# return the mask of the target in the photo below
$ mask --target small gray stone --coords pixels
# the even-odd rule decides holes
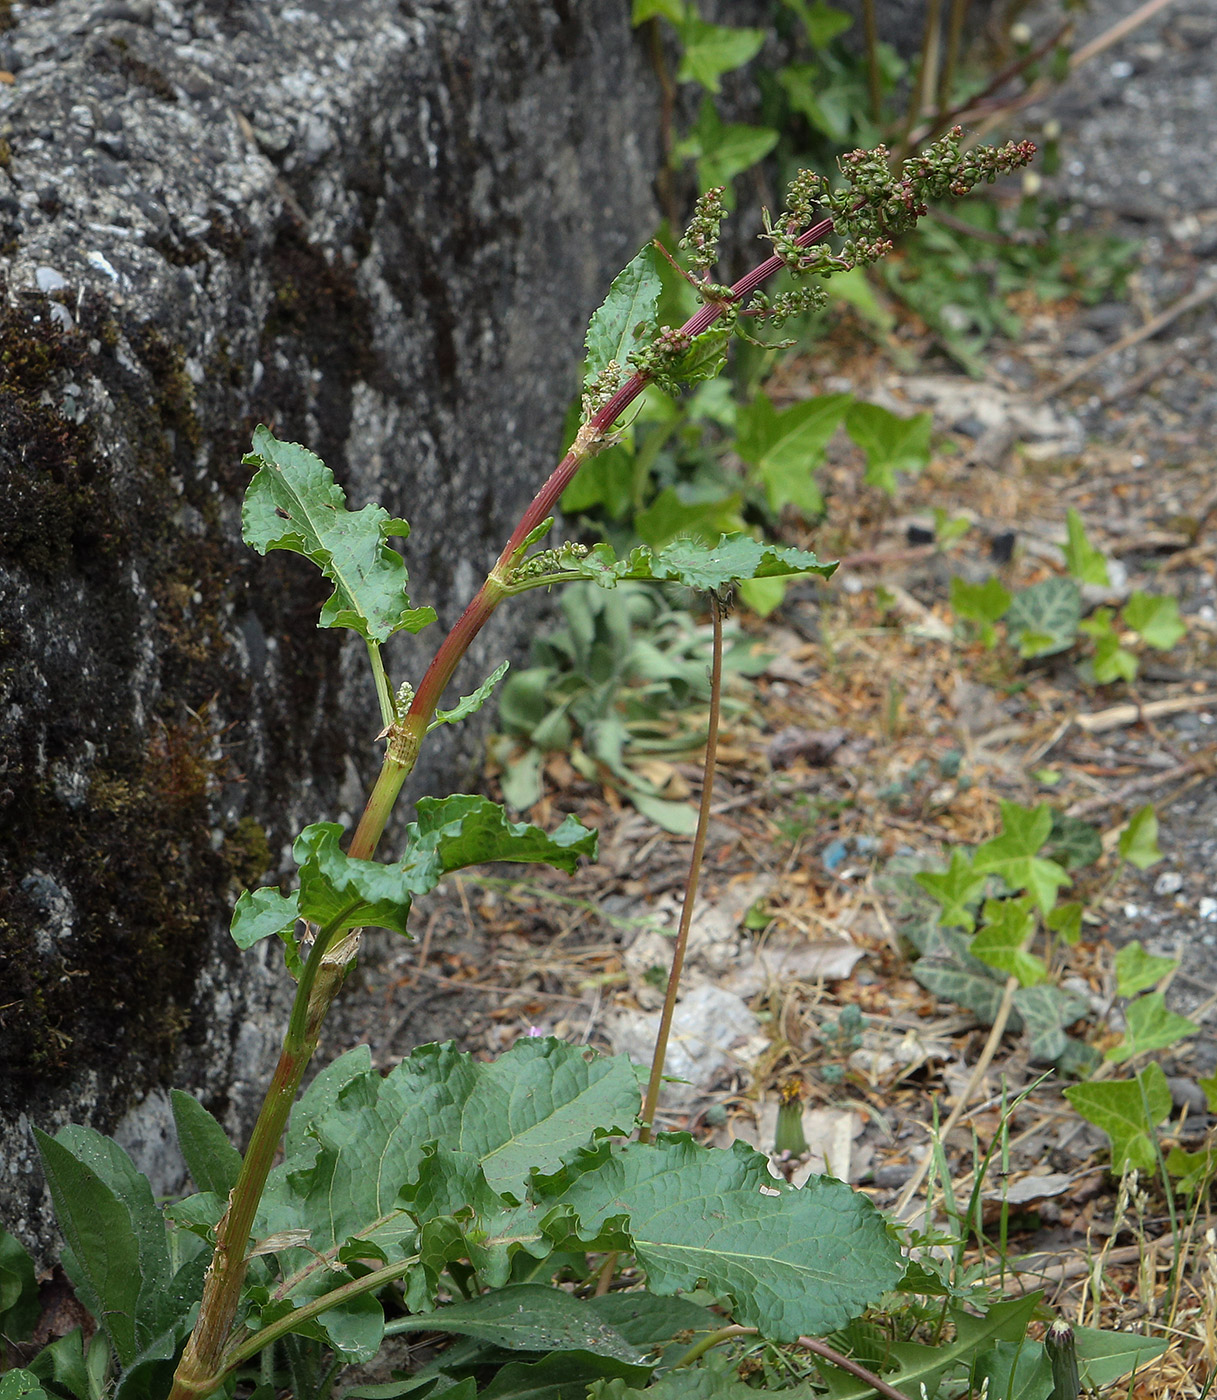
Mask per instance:
[[[1166,1076],[1173,1104],[1179,1108],[1187,1107],[1189,1114],[1207,1114],[1207,1099],[1202,1087],[1192,1079],[1185,1076]]]
[[[1154,886],[1154,893],[1161,896],[1167,896],[1175,894],[1183,887],[1183,876],[1177,871],[1167,871],[1158,877]]]
[[[35,267],[35,283],[39,291],[45,293],[66,289],[68,285],[66,278],[54,268],[46,265]]]

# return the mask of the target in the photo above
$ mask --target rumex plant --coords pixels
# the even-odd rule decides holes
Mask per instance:
[[[840,187],[807,172],[792,183],[785,211],[765,224],[773,255],[730,288],[712,280],[722,191],[702,197],[683,244],[701,309],[680,329],[657,325],[659,249],[649,245],[622,271],[588,329],[584,417],[572,446],[520,520],[485,581],[414,686],[390,682],[380,647],[395,631],[421,632],[435,614],[410,602],[406,564],[390,542],[409,528],[374,504],[352,513],[331,473],[314,454],[259,427],[245,462],[255,470],[242,511],[244,539],[260,553],[283,548],[310,558],[333,586],[318,625],[350,628],[365,638],[387,743],[382,768],[346,850],[338,824],[313,823],[296,838],[297,889],[245,892],[233,912],[232,935],[241,947],[278,937],[297,989],[280,1057],[243,1158],[195,1099],[173,1096],[179,1140],[198,1193],[162,1211],[120,1147],[81,1126],[37,1138],[66,1246],[63,1265],[104,1340],[65,1337],[4,1380],[4,1400],[39,1391],[94,1400],[108,1387],[124,1399],[200,1400],[249,1378],[263,1397],[286,1383],[299,1395],[327,1395],[337,1365],[373,1358],[387,1333],[449,1333],[465,1340],[381,1396],[458,1389],[460,1400],[550,1387],[563,1394],[630,1392],[660,1376],[668,1390],[691,1389],[675,1374],[744,1329],[833,1358],[869,1390],[898,1393],[815,1338],[843,1327],[900,1282],[905,1261],[879,1212],[842,1182],[815,1176],[798,1191],[771,1177],[765,1156],[738,1142],[729,1150],[704,1148],[686,1134],[653,1134],[666,1042],[709,812],[721,678],[723,604],[739,581],[833,572],[813,554],[730,533],[712,544],[686,539],[619,557],[608,544],[544,546],[556,503],[581,465],[610,442],[628,408],[649,382],[675,393],[720,371],[730,338],[816,302],[823,275],[876,260],[936,200],[1027,162],[1029,144],[961,152],[958,129],[894,171],[883,148],[842,159]],[[364,1046],[345,1053],[299,1092],[330,1008],[369,925],[409,935],[410,906],[452,872],[482,861],[543,862],[569,871],[596,851],[596,834],[569,817],[553,832],[517,822],[484,796],[422,797],[393,859],[375,859],[389,816],[430,730],[468,716],[488,700],[506,665],[446,711],[440,702],[472,639],[506,597],[579,580],[612,590],[625,581],[679,583],[708,595],[715,640],[705,777],[686,900],[658,1042],[641,1111],[638,1072],[628,1063],[547,1038],[525,1038],[494,1063],[477,1063],[451,1046],[424,1046],[382,1078]],[[0,1321],[25,1305],[27,1274],[0,1249]],[[733,1322],[677,1295],[703,1286]],[[615,1272],[628,1259],[637,1288],[613,1292]],[[759,289],[778,272],[791,284],[771,300]]]

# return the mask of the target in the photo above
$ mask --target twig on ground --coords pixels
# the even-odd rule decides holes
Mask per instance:
[[[1101,734],[1149,719],[1194,711],[1217,706],[1217,692],[1198,696],[1178,696],[1156,701],[1143,705],[1128,703],[1117,705],[1092,714],[1076,716],[1074,723],[1088,734]]]
[[[1146,774],[1132,779],[1109,792],[1079,800],[1066,809],[1065,815],[1070,818],[1083,818],[1102,811],[1109,807],[1126,803],[1129,799],[1181,780],[1212,767],[1216,750],[1210,745],[1204,752],[1180,764],[1159,772]]]

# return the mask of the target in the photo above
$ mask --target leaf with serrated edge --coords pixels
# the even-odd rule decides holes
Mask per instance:
[[[481,709],[493,692],[498,683],[507,672],[510,666],[510,661],[504,661],[469,695],[461,697],[456,706],[450,710],[436,709],[434,717],[428,727],[428,732],[443,724],[456,723]]]
[[[629,352],[646,346],[657,330],[656,313],[662,284],[658,270],[658,253],[649,242],[613,281],[606,300],[592,316],[586,335],[587,361],[584,383],[588,386],[614,360],[626,370]]]
[[[1154,1170],[1156,1163],[1153,1135],[1156,1127],[1170,1112],[1172,1099],[1165,1075],[1158,1064],[1151,1062],[1132,1080],[1079,1084],[1064,1089],[1065,1096],[1079,1115],[1105,1132],[1112,1142],[1112,1170],[1119,1173],[1132,1168],[1142,1171]],[[1148,1122],[1145,1110],[1147,1102],[1150,1112]]]
[[[1105,1053],[1105,1059],[1112,1063],[1120,1063],[1137,1055],[1155,1050],[1164,1049],[1195,1033],[1199,1028],[1196,1022],[1167,1009],[1163,993],[1154,992],[1137,998],[1128,1005],[1125,1011],[1126,1031],[1124,1039]]]
[[[242,513],[243,538],[260,554],[281,549],[304,555],[317,565],[335,589],[320,611],[319,627],[350,627],[368,640],[383,641],[398,630],[415,632],[436,619],[433,608],[411,608],[407,591],[408,574],[402,557],[387,543],[390,536],[406,537],[410,529],[404,520],[393,519],[381,506],[369,504],[356,513],[347,510],[345,493],[319,458],[300,445],[280,441],[261,425],[254,432],[253,451],[242,460],[258,469],[246,492]]]
[[[703,1148],[685,1136],[664,1136],[651,1143],[606,1144],[580,1159],[545,1227],[561,1248],[564,1224],[581,1240],[630,1249],[645,1270],[649,1290],[662,1295],[692,1289],[704,1278],[713,1292],[732,1297],[735,1319],[775,1340],[790,1341],[805,1333],[817,1335],[846,1323],[899,1281],[903,1268],[899,1250],[889,1238],[882,1218],[866,1198],[828,1177],[812,1177],[801,1190],[790,1188],[770,1177],[765,1156],[738,1142],[729,1150]]]

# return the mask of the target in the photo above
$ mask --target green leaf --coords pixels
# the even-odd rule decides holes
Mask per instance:
[[[1090,1388],[1098,1388],[1110,1385],[1132,1371],[1140,1370],[1167,1351],[1171,1344],[1169,1339],[1148,1338],[1129,1333],[1115,1332],[1089,1328],[1076,1323],[1072,1325],[1082,1384]]]
[[[416,633],[436,617],[433,608],[411,608],[407,591],[408,575],[404,561],[388,542],[390,536],[405,537],[410,532],[406,521],[392,518],[381,506],[370,504],[354,514],[346,509],[346,495],[319,458],[300,445],[278,441],[268,429],[261,425],[254,432],[253,449],[242,461],[258,469],[246,492],[242,514],[243,537],[260,555],[279,548],[303,555],[319,566],[335,589],[320,611],[319,627],[349,627],[368,640],[383,641],[400,629]]]
[[[1148,645],[1160,650],[1169,650],[1186,635],[1187,628],[1180,616],[1177,602],[1174,598],[1138,592],[1132,594],[1123,609],[1123,618],[1126,625],[1141,636]]]
[[[169,1264],[163,1225],[145,1178],[142,1193],[134,1179],[138,1174],[120,1147],[93,1131],[72,1124],[53,1139],[35,1128],[34,1133],[55,1207],[57,1223],[66,1241],[62,1264],[84,1304],[105,1329],[119,1361],[125,1365],[136,1358],[144,1341],[138,1322],[143,1289],[163,1287],[168,1280]],[[160,1230],[159,1251],[153,1228]],[[125,1171],[116,1154],[127,1160]]]
[[[1068,649],[1075,640],[1081,615],[1081,596],[1076,583],[1070,578],[1054,576],[1015,594],[1006,617],[1008,631],[1012,641],[1017,645],[1021,656],[1029,658],[1054,654]]]
[[[1099,684],[1108,684],[1121,679],[1128,681],[1135,679],[1138,668],[1137,656],[1121,646],[1119,637],[1113,625],[1113,609],[1100,606],[1091,617],[1079,623],[1079,630],[1091,636],[1096,646],[1090,666],[1095,682]]]
[[[1176,959],[1147,954],[1139,940],[1134,940],[1118,951],[1115,960],[1117,983],[1117,996],[1130,997],[1155,985],[1180,964]]]
[[[502,807],[484,797],[456,794],[443,798],[423,797],[416,804],[417,821],[406,827],[404,870],[414,894],[428,893],[448,873],[484,862],[544,863],[573,874],[582,857],[596,858],[597,832],[585,827],[570,815],[551,833],[528,823],[510,821]]]
[[[1124,1039],[1106,1052],[1105,1059],[1112,1063],[1121,1063],[1139,1054],[1166,1048],[1195,1033],[1199,1028],[1196,1023],[1167,1009],[1164,994],[1155,992],[1137,998],[1126,1007],[1125,1014],[1127,1027]]]
[[[1089,1013],[1089,1004],[1080,996],[1052,985],[1021,986],[1014,994],[1013,1003],[1021,1016],[1028,1035],[1030,1059],[1043,1063],[1056,1062],[1066,1052],[1067,1040],[1065,1028]]]
[[[866,1198],[828,1177],[813,1177],[798,1191],[770,1177],[765,1156],[738,1142],[729,1150],[703,1148],[684,1135],[664,1136],[651,1143],[608,1143],[584,1155],[564,1179],[572,1177],[555,1204],[570,1211],[569,1227],[581,1241],[631,1250],[645,1271],[649,1290],[662,1295],[693,1289],[704,1278],[712,1292],[732,1298],[735,1319],[772,1339],[789,1341],[804,1333],[818,1335],[844,1324],[897,1282],[903,1270],[899,1250],[887,1235],[883,1219]],[[560,1248],[563,1213],[560,1209],[544,1225]]]
[[[980,623],[995,623],[1005,614],[1013,597],[996,576],[989,577],[983,584],[970,583],[958,576],[952,576],[950,583],[950,603],[956,617]]]
[[[1054,811],[1047,847],[1048,856],[1069,871],[1085,868],[1097,862],[1103,854],[1101,834],[1097,828],[1081,819],[1070,817],[1058,811]]]
[[[684,17],[685,11],[684,0],[633,0],[631,23],[635,27],[655,17],[665,18],[674,25],[680,24]]]
[[[1024,989],[1047,980],[1047,969],[1042,959],[1026,950],[1026,944],[1037,928],[1031,897],[1015,899],[986,901],[983,911],[984,924],[973,940],[970,949],[972,956],[1006,976],[1015,976]]]
[[[822,0],[783,0],[784,4],[796,14],[802,22],[809,44],[815,49],[824,49],[835,38],[853,25],[853,16],[829,6]]]
[[[923,1393],[933,1395],[943,1377],[963,1378],[973,1359],[987,1346],[998,1341],[1017,1342],[1026,1335],[1026,1329],[1043,1295],[1038,1291],[1013,1301],[996,1304],[980,1317],[953,1306],[947,1311],[956,1332],[953,1340],[934,1347],[912,1343],[894,1343],[890,1348],[890,1357],[899,1363],[898,1369],[884,1374],[884,1380],[914,1400],[921,1400]],[[868,1400],[876,1394],[866,1383],[846,1376],[827,1362],[817,1361],[819,1369],[835,1381],[831,1400]]]
[[[1076,946],[1080,939],[1085,905],[1078,901],[1073,901],[1058,905],[1046,915],[1045,922],[1048,928],[1059,933],[1064,942],[1070,946]]]
[[[696,337],[686,351],[665,370],[665,379],[676,381],[683,385],[691,385],[718,376],[725,366],[732,330],[728,327],[714,326]]]
[[[987,875],[974,873],[969,856],[960,848],[952,848],[950,866],[945,873],[927,871],[919,872],[913,878],[942,907],[938,922],[945,927],[959,926],[970,932],[976,925],[969,906],[977,902],[988,880]]]
[[[779,133],[772,128],[742,123],[718,124],[711,140],[703,138],[698,141],[697,184],[704,189],[722,186],[729,190],[732,181],[739,175],[755,166],[771,152],[779,140]]]
[[[434,717],[428,726],[427,733],[443,724],[456,723],[481,709],[510,667],[510,661],[504,661],[469,695],[463,696],[451,710],[436,709]]]
[[[584,379],[585,385],[590,385],[611,361],[616,361],[625,370],[630,352],[643,347],[652,339],[657,329],[656,314],[661,285],[657,265],[658,253],[649,242],[613,281],[606,299],[592,317],[586,333],[587,360]]]
[[[710,1354],[700,1366],[667,1369],[659,1374],[645,1391],[631,1387],[623,1380],[611,1380],[594,1383],[588,1390],[588,1400],[632,1400],[636,1397],[643,1397],[647,1400],[755,1400],[756,1392],[739,1378],[738,1370],[729,1357]],[[803,1387],[794,1387],[794,1394],[800,1398],[808,1393]]]
[[[722,1318],[707,1309],[678,1296],[662,1297],[646,1291],[622,1291],[588,1299],[589,1306],[633,1346],[648,1350],[672,1339],[679,1333],[712,1332],[722,1325]]]
[[[856,402],[846,417],[846,430],[867,457],[865,482],[893,495],[897,489],[896,471],[918,474],[929,462],[932,415],[926,411],[906,419],[876,404]]]
[[[1210,1148],[1191,1153],[1175,1145],[1166,1156],[1166,1168],[1171,1177],[1175,1179],[1176,1189],[1190,1195],[1206,1190],[1217,1176],[1217,1149]]]
[[[1157,842],[1159,826],[1153,804],[1146,804],[1135,813],[1119,837],[1118,848],[1121,857],[1143,871],[1164,858]]]
[[[12,1369],[0,1376],[0,1400],[26,1400],[50,1400],[38,1379],[32,1372],[22,1369]]]
[[[1025,1338],[1016,1341],[997,1341],[977,1358],[971,1385],[979,1387],[988,1382],[987,1395],[995,1397],[1016,1397],[1020,1400],[1052,1400],[1054,1383],[1051,1363],[1041,1342]]]
[[[293,856],[300,865],[299,916],[335,932],[368,925],[384,928],[409,937],[407,924],[412,893],[419,893],[406,870],[374,861],[348,857],[337,845],[345,830],[337,823],[315,823],[302,830],[293,845]]]
[[[1107,1134],[1112,1144],[1112,1170],[1118,1174],[1133,1168],[1143,1172],[1153,1170],[1157,1161],[1154,1143],[1156,1126],[1170,1113],[1172,1101],[1164,1073],[1158,1063],[1150,1062],[1134,1079],[1075,1085],[1064,1089],[1065,1096],[1081,1117],[1094,1124]],[[1146,1102],[1150,1106],[1148,1119],[1145,1110]]]
[[[1045,915],[1054,906],[1058,889],[1071,884],[1071,879],[1061,866],[1036,854],[1046,842],[1052,829],[1053,817],[1051,808],[1044,803],[1031,810],[1003,800],[1001,807],[1003,829],[1001,835],[981,845],[973,856],[973,868],[978,872],[990,872],[1000,875],[1013,890],[1029,890]]]
[[[17,1239],[0,1227],[0,1336],[15,1341],[25,1341],[35,1328],[41,1314],[38,1286],[33,1261]]]
[[[546,1352],[592,1351],[641,1368],[644,1354],[631,1344],[588,1302],[584,1302],[559,1289],[536,1284],[520,1284],[498,1288],[463,1303],[452,1304],[418,1316],[400,1320],[394,1329],[397,1334],[410,1331],[441,1332],[473,1337],[509,1350]]]
[[[814,518],[823,512],[823,498],[811,475],[824,461],[826,448],[854,401],[852,395],[841,393],[807,399],[778,414],[765,394],[759,394],[738,414],[736,450],[745,461],[756,467],[771,509],[776,512],[792,503],[805,517]]]
[[[231,1143],[222,1126],[194,1097],[179,1090],[172,1090],[170,1096],[179,1145],[198,1192],[213,1192],[225,1198],[236,1182],[241,1166],[241,1155]]]
[[[1071,507],[1067,513],[1067,529],[1068,537],[1065,549],[1065,562],[1070,574],[1081,583],[1107,587],[1110,582],[1106,561],[1102,553],[1091,545],[1086,535],[1082,519],[1077,510]]]
[[[609,1357],[598,1357],[588,1353],[568,1354],[556,1353],[535,1362],[512,1361],[499,1369],[490,1383],[478,1392],[478,1400],[587,1400],[588,1387],[598,1380],[614,1377],[640,1384],[645,1374]]]
[[[296,935],[296,925],[301,917],[299,906],[299,891],[284,897],[277,888],[269,887],[242,893],[235,906],[230,929],[231,936],[239,948],[246,949],[267,937],[277,936],[285,943],[287,963],[294,977],[299,978],[301,966]]]
[[[933,930],[926,944],[926,954],[915,963],[912,970],[915,979],[938,996],[955,1002],[973,1013],[983,1024],[992,1025],[1003,998],[1003,980],[967,952],[967,940],[961,935],[940,927]],[[1022,1023],[1011,1016],[1010,1030],[1017,1030]]]
[[[1208,1111],[1213,1114],[1217,1114],[1217,1073],[1207,1078],[1199,1078],[1197,1082],[1206,1097]]]
[[[694,17],[687,17],[680,26],[683,49],[676,79],[681,82],[696,81],[709,92],[717,94],[721,87],[719,79],[725,73],[742,67],[758,53],[765,40],[765,31],[760,29],[736,28],[711,24]]]

